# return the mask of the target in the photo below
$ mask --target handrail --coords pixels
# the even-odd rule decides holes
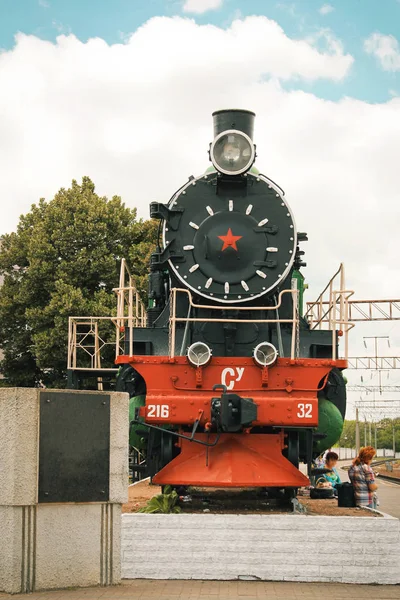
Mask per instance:
[[[113,290],[117,297],[117,306],[116,315],[105,317],[88,316],[84,317],[73,316],[69,317],[67,368],[73,370],[88,369],[102,369],[102,356],[107,346],[115,346],[115,359],[123,353],[133,356],[134,327],[146,327],[146,313],[144,305],[140,298],[132,275],[124,258],[121,263],[119,286]],[[298,297],[299,291],[295,288],[280,291],[274,306],[212,305],[195,303],[190,290],[183,288],[173,288],[170,292],[169,357],[174,359],[176,343],[176,323],[217,323],[258,323],[275,324],[288,323],[292,325],[290,359],[299,357],[299,337],[300,317],[298,309]],[[348,333],[354,325],[351,321],[349,311],[349,298],[353,295],[353,291],[345,289],[344,274],[344,267],[342,263],[337,271],[314,303],[306,303],[310,305],[305,315],[311,330],[317,329],[328,329],[332,331],[332,358],[336,360],[338,336],[344,335],[344,358],[348,357]],[[279,318],[278,310],[282,305],[284,294],[291,294],[293,308],[291,318]],[[188,297],[189,309],[186,316],[177,316],[177,294],[184,294]],[[265,318],[241,318],[238,313],[231,318],[226,314],[232,311],[236,313],[265,311]],[[200,309],[212,312],[220,312],[214,317],[192,317],[192,309]],[[111,338],[105,339],[105,334],[110,335],[108,325],[101,325],[108,322],[113,325]],[[340,275],[339,289],[334,289],[335,279]],[[328,301],[323,298],[327,291],[329,295]],[[267,317],[271,311],[274,318]],[[85,368],[82,363],[90,365]],[[223,310],[224,316],[220,316]],[[87,361],[83,360],[86,355]]]
[[[118,321],[116,346],[119,347],[121,333],[124,327],[125,317],[128,316],[128,327],[130,332],[129,341],[129,354],[133,355],[133,327],[142,326],[143,328],[146,324],[146,311],[144,305],[139,296],[134,279],[124,258],[121,261],[119,287],[112,290],[117,294],[117,319]],[[135,300],[135,310],[134,307],[134,298]],[[128,314],[124,315],[126,311]]]
[[[175,357],[176,334],[176,323],[181,322],[185,323],[192,322],[208,322],[231,323],[292,323],[291,358],[295,359],[295,351],[297,338],[299,334],[299,330],[298,326],[299,318],[297,312],[297,303],[298,289],[282,290],[278,296],[278,303],[274,306],[225,306],[201,305],[194,303],[192,294],[189,290],[182,288],[172,288],[170,295],[170,316],[169,339],[169,356],[171,359]],[[293,315],[291,319],[241,319],[213,318],[205,317],[201,318],[185,317],[176,317],[176,298],[178,293],[185,293],[188,297],[190,308],[197,308],[213,310],[226,311],[275,311],[281,306],[283,294],[291,294],[293,301]]]
[[[67,369],[79,369],[84,367],[78,366],[78,355],[83,356],[87,355],[90,369],[102,369],[102,362],[101,355],[106,346],[115,346],[115,359],[124,351],[126,327],[129,332],[129,354],[133,355],[133,327],[145,327],[147,319],[145,307],[140,297],[135,284],[134,278],[131,273],[125,259],[122,259],[120,268],[119,287],[112,289],[117,297],[117,314],[109,317],[87,316],[69,316],[68,342]],[[108,321],[113,324],[115,329],[115,340],[105,341],[99,331],[99,323]]]
[[[307,311],[304,316],[305,319],[307,319],[308,314],[316,304],[320,303],[321,298],[322,299],[323,295],[331,284],[331,283],[342,270],[343,266],[343,263],[341,263],[337,271],[331,278],[328,283],[319,295],[315,302],[311,303],[306,303],[312,305]]]
[[[333,358],[336,359],[337,336],[344,336],[344,359],[348,357],[348,334],[355,324],[351,322],[349,310],[350,299],[354,292],[346,289],[345,282],[345,272],[343,263],[341,263],[337,271],[314,302],[307,302],[308,309],[304,316],[308,323],[311,330],[320,329],[327,329],[332,331],[332,350]],[[328,292],[328,298],[324,298],[324,294]],[[339,289],[334,289],[337,284]],[[335,281],[339,276],[339,282]]]

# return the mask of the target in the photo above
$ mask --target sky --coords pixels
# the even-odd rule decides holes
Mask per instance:
[[[200,175],[208,166],[207,148],[212,138],[212,111],[222,108],[244,108],[256,111],[255,136],[258,156],[257,167],[283,187],[300,231],[307,231],[306,260],[307,300],[314,300],[342,261],[346,264],[347,286],[355,292],[354,298],[400,298],[398,235],[400,219],[398,180],[400,149],[400,0],[293,0],[0,0],[0,234],[15,230],[20,216],[42,197],[50,200],[59,189],[88,174],[100,195],[120,195],[128,206],[137,207],[139,216],[147,219],[150,201],[166,202],[190,175]],[[359,325],[351,332],[351,355],[366,356],[362,338],[366,335],[390,335],[391,349],[382,347],[382,354],[400,355],[400,326],[393,322]],[[359,383],[361,372],[348,370],[349,382]],[[400,377],[394,370],[386,384],[400,383]],[[351,406],[359,396],[352,394]]]

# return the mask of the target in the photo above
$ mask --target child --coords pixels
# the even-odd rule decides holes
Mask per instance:
[[[329,472],[325,473],[319,477],[316,483],[316,488],[333,488],[334,497],[335,495],[336,497],[338,493],[336,489],[336,485],[342,483],[336,467],[338,456],[335,452],[330,451],[325,454],[325,461],[323,466],[325,469],[329,469]]]
[[[325,459],[325,468],[330,470],[332,472],[324,473],[324,477],[335,489],[336,485],[342,483],[338,472],[336,466],[338,459],[338,454],[331,451],[326,454]]]

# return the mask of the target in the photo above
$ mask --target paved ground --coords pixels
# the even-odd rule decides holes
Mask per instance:
[[[383,480],[378,477],[377,478],[377,483],[379,487],[377,491],[380,503],[378,510],[400,519],[400,485]],[[348,481],[347,471],[339,469],[342,481]],[[400,597],[400,590],[399,592],[399,599]],[[348,461],[346,461],[347,465]]]
[[[176,581],[133,580],[111,588],[94,588],[78,589],[59,592],[44,592],[27,595],[0,595],[1,600],[70,600],[205,600],[258,600],[262,599],[273,600],[313,600],[325,598],[329,600],[400,600],[400,586],[376,586],[370,585],[299,583],[285,582],[252,582]]]
[[[379,487],[377,491],[380,503],[378,509],[385,513],[389,514],[395,517],[400,518],[400,485],[395,484],[381,479],[378,476],[377,481]],[[400,597],[400,590],[399,592],[399,599]]]

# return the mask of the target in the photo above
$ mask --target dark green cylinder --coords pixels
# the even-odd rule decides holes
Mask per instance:
[[[215,111],[212,115],[214,124],[214,138],[224,131],[232,129],[244,132],[246,134],[253,140],[255,113],[251,111],[238,109],[226,109],[224,110]]]
[[[319,416],[318,414],[318,427],[316,433],[321,433],[326,435],[326,437],[314,442],[314,451],[320,454],[334,445],[340,438],[343,428],[344,421],[338,408],[330,401],[324,398],[320,398],[318,401]]]

